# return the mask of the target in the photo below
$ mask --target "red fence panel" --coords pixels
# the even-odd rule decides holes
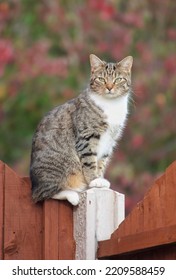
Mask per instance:
[[[64,201],[49,200],[41,203],[34,204],[31,198],[31,187],[29,178],[21,178],[12,170],[8,166],[1,162],[0,163],[0,259],[13,260],[21,259],[25,260],[36,259],[74,259],[75,251],[75,245],[73,237],[73,214],[72,207],[68,202]]]
[[[163,256],[160,256],[161,258],[165,259],[167,253],[168,258],[172,258],[176,259],[176,252],[173,254],[176,242],[176,161],[168,167],[166,171],[154,184],[145,195],[142,201],[139,202],[133,210],[121,224],[117,230],[113,233],[110,240],[99,242],[98,257],[101,258],[125,258],[125,253],[129,259],[129,253],[133,259],[137,256],[136,253],[137,251],[148,250],[151,248],[151,259],[154,254],[154,246],[157,251],[157,246],[168,246],[168,250],[163,247]],[[173,251],[171,256],[168,251]],[[149,258],[149,251],[146,258]],[[142,259],[142,251],[140,255]],[[162,255],[162,250],[159,251]],[[146,251],[145,251],[143,257],[144,257]],[[159,257],[157,253],[157,258]]]

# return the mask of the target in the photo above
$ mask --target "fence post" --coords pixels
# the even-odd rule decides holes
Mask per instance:
[[[96,259],[97,245],[99,241],[110,239],[111,235],[118,227],[124,218],[124,195],[109,189],[103,188],[100,189],[96,188],[92,188],[80,194],[80,202],[78,206],[74,208],[73,217],[74,233],[74,237],[76,244],[76,250],[75,259],[79,260]]]

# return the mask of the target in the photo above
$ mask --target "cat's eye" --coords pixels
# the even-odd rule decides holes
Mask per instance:
[[[115,83],[118,83],[122,81],[124,79],[120,77],[119,77],[115,79]]]
[[[103,83],[105,83],[105,79],[101,77],[98,77],[98,80]]]

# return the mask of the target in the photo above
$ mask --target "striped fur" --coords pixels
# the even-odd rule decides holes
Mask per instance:
[[[35,202],[53,197],[57,199],[68,199],[72,204],[77,205],[79,198],[74,194],[74,201],[71,196],[73,192],[78,192],[84,190],[89,187],[94,180],[103,176],[113,150],[122,133],[128,112],[127,104],[129,95],[131,90],[131,74],[132,58],[128,57],[119,63],[107,63],[102,61],[94,55],[90,55],[91,71],[90,86],[76,98],[50,111],[42,120],[38,126],[33,138],[32,147],[30,173],[32,184],[32,194]]]

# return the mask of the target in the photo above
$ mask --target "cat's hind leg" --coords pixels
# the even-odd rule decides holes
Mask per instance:
[[[63,190],[61,191],[60,191],[56,194],[52,196],[53,199],[62,200],[67,200],[74,206],[78,205],[79,201],[79,195],[76,191],[70,190]]]

